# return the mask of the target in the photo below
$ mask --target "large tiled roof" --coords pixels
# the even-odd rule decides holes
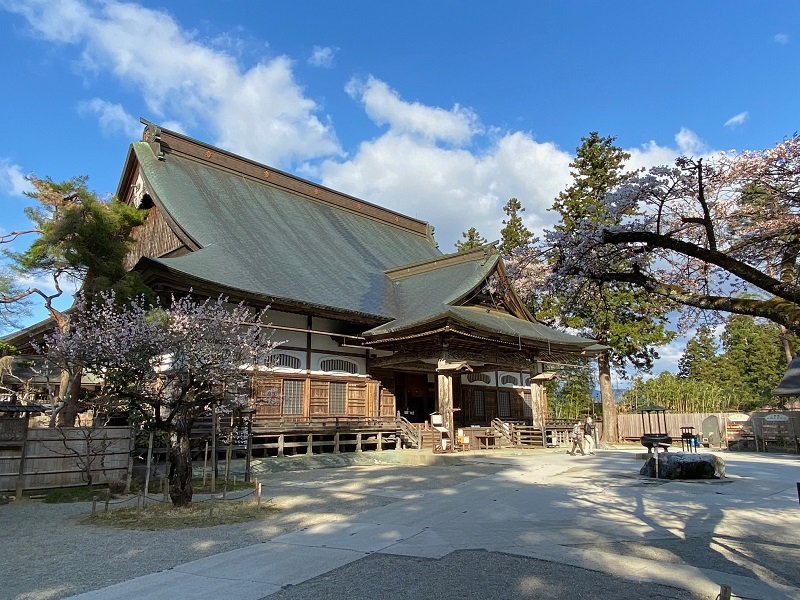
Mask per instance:
[[[402,265],[442,255],[431,238],[362,214],[319,201],[181,156],[169,155],[162,161],[155,156],[149,144],[142,142],[132,146],[143,176],[161,209],[201,248],[184,256],[154,260],[164,266],[192,277],[269,298],[386,318],[392,317],[395,311],[388,281],[382,272]]]
[[[243,296],[252,295],[284,307],[310,307],[347,319],[348,313],[376,326],[363,334],[369,338],[384,338],[447,318],[485,334],[540,343],[560,343],[579,350],[592,342],[551,329],[534,321],[511,292],[498,310],[468,306],[473,295],[485,293],[487,277],[502,273],[502,260],[491,246],[466,253],[443,255],[437,247],[427,224],[259,164],[148,124],[144,141],[133,144],[117,194],[134,201],[133,189],[143,188],[187,251],[141,259],[138,268],[164,272],[215,287],[237,291]]]

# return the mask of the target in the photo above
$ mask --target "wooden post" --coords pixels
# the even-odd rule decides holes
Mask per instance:
[[[382,431],[377,432],[377,448],[378,452],[383,450],[382,446],[383,442]]]
[[[334,435],[334,453],[338,454],[339,452],[340,454],[340,434],[338,430],[337,430]]]
[[[129,431],[129,452],[127,472],[126,481],[125,494],[129,494],[131,491],[134,459],[134,455],[136,440],[133,423],[131,425]]]
[[[262,493],[262,484],[259,482],[256,483],[257,506],[257,510],[260,510],[261,505]]]
[[[253,434],[253,427],[252,429],[254,413],[251,413],[248,418],[248,431],[246,455],[245,476],[245,482],[251,482],[251,477],[252,450]]]
[[[278,439],[278,452],[277,456],[282,458],[283,456],[284,458],[284,434],[280,432]]]
[[[152,453],[154,437],[154,432],[151,430],[149,434],[148,443],[147,466],[145,482],[144,493],[144,499],[143,501],[146,505],[146,496],[149,491],[149,486],[150,474],[152,459]]]
[[[718,596],[718,600],[731,600],[731,596],[732,590],[730,586],[722,584],[720,588],[720,591]]]
[[[307,455],[312,455],[313,453],[313,433],[309,433],[307,437]]]
[[[106,495],[104,507],[104,513],[107,513],[109,510],[109,506],[111,494],[111,492],[110,488],[106,490]]]
[[[217,414],[215,408],[212,402],[212,463],[211,486],[211,494],[215,493],[216,478],[218,474],[217,471],[217,451],[216,447],[217,435]]]
[[[203,473],[203,482],[202,484],[204,488],[206,484],[206,478],[208,458],[208,441],[206,441],[205,446],[204,454]]]
[[[92,501],[91,516],[94,517],[96,516],[96,506],[98,498],[96,494],[92,496]]]
[[[358,453],[362,452],[362,435],[360,431],[356,435],[356,450],[354,450]]]
[[[25,465],[26,449],[28,434],[30,417],[30,413],[25,413],[25,420],[21,443],[19,463],[15,489],[15,497],[17,501],[21,500],[24,489],[25,479],[25,473],[24,469]]]
[[[453,395],[453,385],[452,381],[453,377],[450,373],[439,372],[437,378],[438,405],[437,406],[438,412],[442,415],[443,425],[448,431],[449,443],[452,444],[454,439]]]
[[[225,487],[227,487],[231,465],[232,459],[233,434],[234,422],[234,413],[232,409],[231,413],[230,422],[229,437],[226,452],[225,479]]]

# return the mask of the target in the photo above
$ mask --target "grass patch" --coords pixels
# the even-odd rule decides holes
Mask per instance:
[[[137,511],[137,506],[128,506],[112,510],[106,513],[99,511],[94,517],[90,516],[81,521],[87,524],[126,529],[145,530],[158,530],[208,527],[245,522],[268,518],[278,512],[277,508],[269,506],[263,501],[259,510],[255,501],[227,501],[217,500],[213,504],[209,501],[196,503],[188,508],[177,508],[169,504],[151,502]]]
[[[43,502],[48,503],[66,503],[92,501],[94,495],[100,500],[105,500],[108,493],[108,488],[104,487],[98,487],[80,486],[82,487],[61,488],[48,490],[44,492]]]

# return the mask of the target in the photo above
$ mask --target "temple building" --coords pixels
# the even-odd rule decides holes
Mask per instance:
[[[142,141],[131,144],[116,193],[120,199],[149,211],[145,223],[136,230],[126,267],[137,270],[156,294],[184,293],[212,297],[222,295],[257,308],[269,307],[268,318],[276,340],[286,340],[277,350],[275,369],[254,372],[251,391],[258,421],[283,424],[359,420],[424,422],[438,412],[446,429],[487,424],[498,418],[543,427],[547,412],[543,364],[591,354],[595,341],[555,330],[536,321],[509,286],[502,258],[492,245],[463,253],[443,254],[434,239],[431,225],[145,122]]]

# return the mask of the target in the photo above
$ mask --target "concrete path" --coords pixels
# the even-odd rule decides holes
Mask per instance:
[[[607,450],[586,458],[544,451],[486,453],[463,459],[474,463],[489,462],[503,466],[496,473],[440,489],[383,489],[378,481],[358,493],[389,497],[395,501],[344,520],[308,527],[255,545],[201,559],[74,597],[84,600],[195,599],[214,597],[239,600],[340,597],[340,591],[352,599],[390,597],[423,598],[436,593],[441,597],[480,597],[559,598],[564,590],[557,587],[585,580],[587,593],[570,596],[594,598],[602,586],[609,588],[603,598],[715,598],[722,584],[731,585],[735,597],[769,600],[800,599],[800,509],[795,482],[800,481],[800,461],[797,457],[723,453],[729,478],[722,481],[668,482],[641,479],[637,472],[642,463],[633,450]],[[345,483],[320,479],[297,486],[314,489],[318,495],[336,494]],[[429,573],[429,586],[412,576],[404,581],[398,573]],[[497,574],[508,571],[509,575],[498,584]]]

